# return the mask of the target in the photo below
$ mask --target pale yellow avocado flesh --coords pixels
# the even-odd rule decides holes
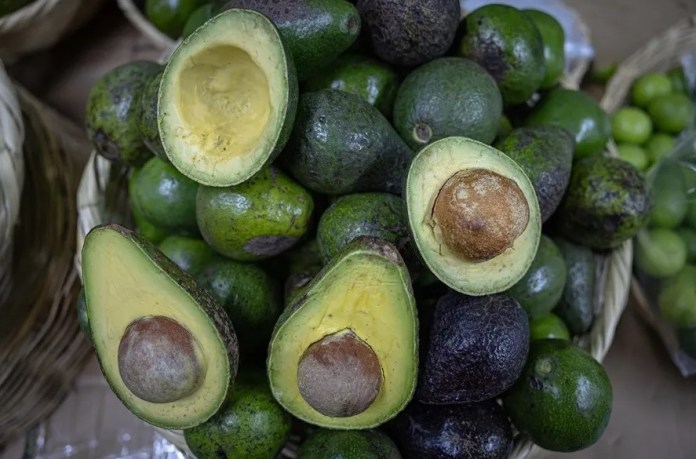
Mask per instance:
[[[533,186],[527,176],[515,162],[503,153],[485,144],[467,138],[449,137],[432,143],[419,152],[410,166],[406,184],[406,201],[409,223],[415,243],[423,260],[437,278],[454,290],[473,296],[485,295],[505,291],[523,277],[535,257],[541,234],[541,221],[538,202]],[[450,250],[444,243],[432,216],[433,205],[442,187],[450,177],[458,171],[477,168],[486,169],[513,180],[522,191],[529,205],[529,220],[525,229],[503,253],[489,260],[483,261],[468,260]]]
[[[415,389],[417,370],[417,323],[415,319],[415,305],[410,293],[410,283],[405,268],[399,269],[380,257],[358,252],[344,259],[322,277],[322,281],[310,287],[303,302],[274,334],[269,353],[269,377],[275,397],[294,416],[316,425],[339,429],[359,429],[377,426],[397,414],[410,400]],[[310,345],[326,336],[349,328],[375,352],[382,367],[383,380],[381,389],[371,406],[361,413],[350,417],[334,418],[319,413],[306,402],[297,389],[297,373],[299,359]]]
[[[88,315],[95,348],[104,374],[114,392],[135,415],[154,425],[169,428],[183,428],[201,424],[215,413],[226,397],[231,371],[226,348],[211,320],[185,291],[162,270],[156,266],[142,249],[128,239],[113,231],[97,231],[87,240],[83,252],[83,268]],[[194,338],[201,353],[199,359],[205,373],[204,379],[194,393],[172,403],[149,403],[135,396],[125,385],[120,376],[118,365],[118,350],[121,339],[128,325],[135,320],[146,316],[165,316],[174,320],[187,329]]]
[[[288,64],[280,36],[268,19],[254,11],[229,10],[214,18],[184,41],[174,52],[165,68],[159,92],[158,110],[160,135],[168,158],[177,169],[196,182],[213,186],[227,186],[241,183],[259,170],[271,154],[284,122],[288,99]]]

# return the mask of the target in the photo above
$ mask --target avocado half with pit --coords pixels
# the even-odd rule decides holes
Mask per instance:
[[[126,228],[114,224],[95,228],[87,235],[82,252],[84,285],[87,304],[87,314],[92,334],[92,340],[104,375],[115,394],[137,416],[153,425],[173,429],[189,428],[202,423],[215,414],[226,399],[236,375],[238,362],[238,346],[235,332],[228,316],[206,291],[154,246]]]
[[[248,10],[231,9],[216,16],[185,39],[173,53],[164,71],[158,97],[159,131],[166,154],[173,165],[185,175],[199,183],[211,186],[231,186],[243,182],[272,161],[285,145],[294,121],[298,94],[296,76],[292,60],[276,28],[271,21],[260,13]]]
[[[452,289],[473,296],[504,292],[522,278],[534,259],[541,235],[541,222],[539,206],[533,186],[523,170],[508,156],[488,145],[463,137],[449,137],[430,144],[420,151],[411,164],[405,186],[405,196],[408,219],[414,242],[422,259],[436,277]]]

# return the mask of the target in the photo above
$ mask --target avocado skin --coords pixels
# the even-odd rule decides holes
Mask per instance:
[[[565,238],[593,249],[612,249],[634,236],[647,222],[650,209],[650,199],[643,175],[634,167],[621,159],[599,156],[592,156],[576,162],[572,170],[568,190],[555,215],[558,231]]]
[[[296,121],[287,147],[281,159],[294,178],[306,187],[320,193],[335,195],[372,191],[378,191],[400,194],[413,153],[394,130],[388,120],[375,108],[358,96],[335,90],[323,90],[303,94],[300,98]]]
[[[151,156],[150,150],[144,145],[138,125],[141,107],[141,96],[144,88],[149,79],[162,70],[162,66],[154,62],[146,61],[136,61],[119,66],[100,78],[90,89],[86,111],[86,125],[88,137],[92,142],[100,155],[113,162],[119,162],[129,166],[140,166]]]
[[[565,64],[565,54],[564,50],[565,38],[565,34],[564,30],[558,21],[552,16],[542,11],[531,9],[522,10],[533,22],[539,31],[542,37],[545,66],[545,75],[540,88],[547,89],[553,87],[563,75]]]
[[[473,297],[450,291],[439,299],[436,306],[427,354],[422,370],[416,397],[420,402],[428,404],[445,404],[478,402],[492,398],[502,393],[514,384],[523,369],[529,348],[529,326],[527,314],[513,297],[503,294]]]
[[[202,239],[176,235],[171,235],[160,242],[159,247],[161,251],[184,271],[195,277],[209,263],[214,259],[217,255]]]
[[[388,425],[388,430],[405,458],[431,459],[460,458],[493,459],[507,459],[513,448],[513,435],[511,426],[502,408],[493,400],[478,403],[429,406],[414,401]]]
[[[681,349],[688,355],[694,359],[696,359],[696,328],[678,328],[677,333],[678,341]]]
[[[460,17],[460,5],[458,0],[357,0],[357,7],[368,29],[373,49],[379,58],[391,64],[402,66],[416,66],[445,54],[454,40]]]
[[[533,442],[545,449],[562,452],[572,452],[588,447],[599,439],[609,421],[612,404],[612,390],[610,381],[603,367],[585,351],[565,340],[545,339],[531,343],[527,365],[515,386],[503,396],[504,407],[516,427],[530,436]]]
[[[464,19],[462,25],[464,33],[460,45],[460,54],[481,64],[493,77],[498,84],[505,104],[512,105],[524,103],[538,90],[544,78],[545,68],[543,42],[541,34],[530,18],[516,8],[506,5],[492,4],[478,8],[467,15]]]
[[[294,60],[298,80],[303,81],[316,73],[329,64],[354,43],[360,33],[361,19],[354,5],[344,0],[232,0],[225,4],[224,9],[236,8],[254,10],[267,16],[279,30]]]
[[[545,125],[532,127],[523,127],[515,129],[505,137],[495,143],[495,147],[509,156],[520,166],[530,179],[534,187],[538,199],[543,223],[547,221],[557,208],[567,188],[570,178],[575,144],[574,138],[566,129],[556,126]]]
[[[138,125],[142,138],[143,143],[149,148],[152,153],[165,162],[169,162],[160,137],[158,126],[158,96],[159,88],[162,78],[162,72],[159,72],[152,76],[145,85],[141,98],[141,110]]]
[[[502,99],[497,86],[491,76],[478,64],[468,59],[453,57],[446,57],[434,60],[423,65],[407,76],[398,91],[394,106],[394,125],[401,136],[411,148],[417,149],[427,144],[446,137],[455,136],[463,136],[486,143],[492,142],[498,129],[502,112]],[[418,137],[415,133],[416,127],[424,125],[429,127],[433,135],[427,140]]]
[[[87,314],[86,303],[85,290],[82,286],[78,294],[76,301],[76,307],[78,323],[81,330],[83,334],[90,344],[92,343],[92,339],[91,330],[89,324],[89,319]]]
[[[290,432],[292,423],[290,415],[283,410],[273,397],[266,379],[247,371],[247,373],[241,373],[235,386],[230,400],[209,420],[198,426],[184,430],[184,437],[188,446],[196,457],[203,459],[210,458],[231,458],[264,459],[276,457],[285,443]]]
[[[553,312],[565,322],[572,335],[579,335],[585,333],[590,330],[594,317],[594,312],[596,264],[595,256],[591,249],[573,243],[561,238],[556,238],[555,242],[562,254],[566,264],[568,274],[562,297]]]
[[[301,445],[297,453],[297,459],[324,459],[328,458],[345,459],[400,459],[401,455],[393,441],[385,434],[376,430],[340,430],[318,429],[307,438]]]

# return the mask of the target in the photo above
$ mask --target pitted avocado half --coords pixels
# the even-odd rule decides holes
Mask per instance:
[[[502,292],[517,282],[525,273],[534,259],[541,235],[541,223],[539,206],[532,183],[519,166],[509,157],[492,147],[465,137],[450,137],[435,142],[422,149],[413,161],[408,172],[405,193],[409,225],[417,248],[424,262],[440,280],[454,290],[473,296]]]
[[[92,338],[103,373],[116,395],[135,415],[153,425],[173,429],[188,428],[202,423],[215,414],[226,399],[237,372],[238,352],[236,335],[227,314],[209,295],[154,246],[129,230],[116,225],[96,227],[87,235],[83,249],[83,277],[87,302],[87,314],[92,334]]]
[[[215,17],[185,39],[172,55],[164,71],[160,86],[158,107],[160,136],[168,158],[183,174],[199,183],[211,186],[229,186],[243,182],[271,162],[284,146],[294,122],[298,91],[294,67],[276,28],[268,18],[254,11],[231,9]]]

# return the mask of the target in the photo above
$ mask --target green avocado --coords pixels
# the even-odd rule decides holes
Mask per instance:
[[[198,8],[205,4],[206,0],[145,0],[145,13],[148,19],[161,31],[171,38],[176,39],[181,35],[186,22],[191,14]]]
[[[649,218],[649,226],[670,229],[674,229],[680,226],[686,217],[690,198],[687,194],[687,189],[682,171],[684,165],[676,162],[666,161],[662,161],[655,172],[651,186],[651,196],[652,206]]]
[[[530,321],[530,340],[532,341],[544,339],[561,339],[570,340],[570,335],[569,330],[561,318],[552,313],[546,313],[536,317]]]
[[[316,74],[328,65],[355,42],[361,30],[361,19],[354,5],[344,0],[285,0],[281,2],[262,0],[232,0],[225,4],[225,8],[237,8],[255,10],[268,17],[278,29],[287,45],[295,64],[298,80],[302,81]]]
[[[319,221],[317,232],[317,240],[324,262],[327,262],[339,253],[354,239],[359,236],[372,236],[381,238],[395,245],[403,255],[410,242],[409,232],[404,213],[402,200],[398,196],[386,193],[359,193],[340,197],[324,212]]]
[[[499,85],[503,100],[506,105],[522,104],[531,98],[541,85],[544,80],[546,72],[545,68],[544,43],[541,34],[530,17],[518,9],[511,6],[499,4],[489,4],[472,11],[463,20],[463,34],[459,47],[460,54],[482,65],[493,77]]]
[[[621,159],[599,156],[592,156],[576,162],[573,167],[568,190],[556,213],[557,228],[563,237],[594,249],[612,249],[631,238],[644,226],[648,219],[650,207],[650,199],[643,175],[634,167]]]
[[[285,306],[289,305],[302,295],[312,279],[324,266],[323,259],[319,245],[316,239],[312,239],[304,243],[295,247],[281,255],[281,260],[279,264],[284,264],[288,266],[288,272],[284,274],[285,278],[284,291],[284,302]]]
[[[268,387],[268,383],[263,376],[250,373],[240,373],[239,378],[229,401],[208,421],[198,426],[183,431],[186,443],[195,457],[202,459],[229,458],[264,459],[274,458],[280,453],[290,433],[292,422],[290,415],[283,410],[274,399]]]
[[[151,77],[145,85],[141,98],[141,109],[138,124],[139,129],[142,136],[143,143],[149,148],[152,153],[165,162],[169,162],[163,147],[158,128],[158,94],[159,88],[162,78],[162,71]]]
[[[596,276],[596,261],[595,256],[591,249],[573,243],[561,238],[555,238],[554,242],[562,254],[567,268],[567,278],[562,296],[553,312],[563,320],[573,335],[579,335],[587,332],[591,327],[594,316],[594,311]]]
[[[495,143],[495,147],[509,156],[522,168],[533,184],[538,199],[543,223],[549,219],[559,205],[569,183],[575,145],[573,136],[566,130],[557,126],[537,126],[533,127],[523,127],[515,129],[505,137]]]
[[[524,367],[529,347],[529,321],[525,312],[513,297],[503,294],[473,297],[450,291],[438,300],[435,309],[425,361],[420,373],[420,379],[416,397],[420,402],[428,404],[449,404],[479,402],[498,396],[514,384]]]
[[[169,236],[159,243],[159,249],[171,260],[184,271],[195,277],[201,272],[203,268],[215,258],[217,255],[202,239],[183,236],[174,235]]]
[[[687,227],[683,227],[676,230],[676,231],[684,242],[687,249],[687,262],[692,263],[696,262],[696,230]]]
[[[0,16],[8,15],[31,3],[36,0],[0,0]]]
[[[689,328],[677,328],[677,335],[680,348],[688,355],[692,358],[696,360],[696,327]]]
[[[468,59],[453,57],[435,59],[419,67],[407,76],[399,89],[394,106],[394,126],[401,136],[411,148],[417,149],[436,140],[451,136],[463,136],[486,143],[492,142],[498,129],[502,112],[502,98],[494,80],[480,65]]]
[[[567,129],[575,138],[575,160],[594,155],[602,151],[611,135],[611,123],[610,118],[604,110],[588,95],[580,91],[562,88],[556,88],[545,94],[524,121],[526,126],[551,125],[556,125]]]
[[[219,2],[212,2],[210,3],[205,3],[192,12],[186,21],[181,34],[182,39],[187,37],[206,22],[221,12],[223,8]]]
[[[219,302],[225,310],[235,326],[240,344],[240,350],[247,355],[266,347],[274,324],[281,312],[280,285],[260,267],[256,265],[218,258],[208,263],[197,276],[198,283],[207,289]]]
[[[222,255],[240,261],[256,261],[272,257],[292,247],[309,229],[314,205],[312,195],[274,166],[270,166],[252,178],[241,184],[229,187],[211,187],[200,185],[196,200],[196,212],[199,229],[203,237],[212,248]]]
[[[76,302],[77,317],[79,326],[83,334],[87,340],[91,345],[92,341],[91,331],[89,325],[89,319],[87,313],[87,309],[85,291],[83,286],[79,291]]]
[[[326,69],[307,80],[304,85],[305,92],[317,91],[324,89],[335,89],[358,95],[375,107],[387,118],[391,117],[394,101],[399,85],[398,77],[394,70],[384,63],[367,56],[351,53],[341,56]]]
[[[385,434],[376,430],[340,430],[318,429],[303,442],[297,453],[297,459],[325,459],[329,458],[342,459],[401,459],[401,455],[393,441]]]
[[[163,240],[170,235],[169,231],[156,226],[143,217],[135,207],[131,207],[131,211],[135,225],[136,232],[150,242],[154,244],[158,244]]]
[[[336,195],[370,191],[380,191],[400,194],[405,172],[414,154],[394,130],[388,120],[375,108],[359,96],[336,90],[322,90],[303,94],[300,98],[295,125],[287,148],[281,159],[294,177],[307,188],[320,193]]]
[[[517,300],[531,319],[543,314],[549,313],[556,305],[564,292],[567,276],[567,269],[564,259],[560,250],[549,237],[542,235],[536,255],[532,264],[522,279],[508,290],[508,294]]]
[[[570,452],[586,448],[595,443],[601,436],[609,421],[612,405],[612,387],[604,368],[586,352],[566,340],[547,339],[531,342],[528,361],[520,378],[512,389],[503,396],[504,408],[515,426],[530,437],[532,441],[543,448],[553,451]]]
[[[357,0],[357,7],[368,31],[373,52],[382,60],[398,66],[416,66],[432,60],[445,54],[454,40],[460,17],[460,5],[458,0]]]
[[[129,166],[140,166],[151,156],[150,150],[144,145],[138,125],[140,117],[141,103],[140,99],[146,84],[152,76],[160,72],[162,68],[158,63],[147,61],[135,61],[115,68],[98,79],[91,88],[88,97],[86,111],[86,125],[88,138],[92,141],[98,153],[110,161],[119,162]]]
[[[552,16],[542,11],[532,9],[522,10],[534,23],[542,36],[545,67],[545,74],[541,84],[541,88],[546,89],[553,87],[559,80],[563,74],[565,66],[565,53],[564,49],[565,41],[565,33],[563,28],[559,22]]]

